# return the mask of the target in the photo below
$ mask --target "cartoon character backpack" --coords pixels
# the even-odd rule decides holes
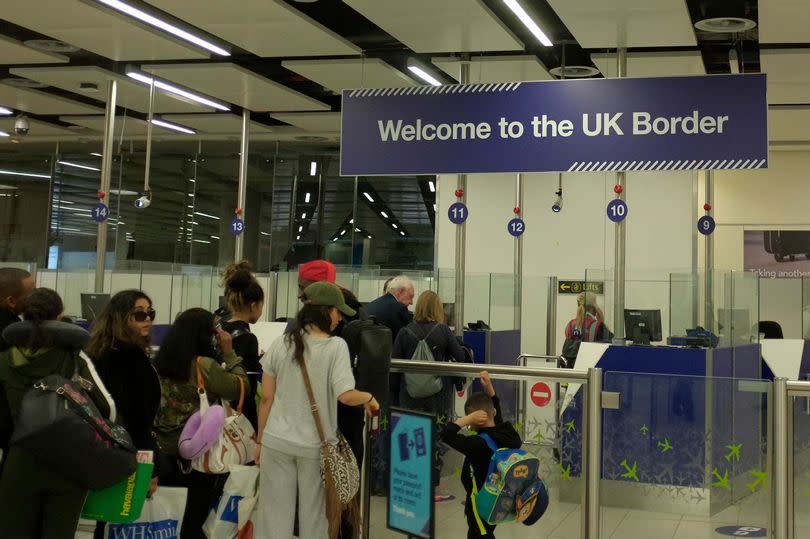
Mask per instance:
[[[548,505],[548,493],[545,484],[539,475],[540,467],[539,459],[523,450],[499,448],[487,433],[478,434],[493,452],[490,462],[485,485],[479,490],[471,467],[470,471],[473,481],[472,501],[477,520],[483,520],[492,525],[516,520],[526,525],[534,524],[545,511]]]

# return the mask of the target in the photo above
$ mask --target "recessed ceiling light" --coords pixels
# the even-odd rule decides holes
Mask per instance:
[[[719,17],[715,18],[704,19],[695,23],[694,27],[700,30],[712,33],[738,33],[753,29],[757,24],[752,20],[744,18],[732,17]]]
[[[80,51],[79,47],[54,39],[33,39],[24,41],[23,44],[28,47],[42,52],[59,53],[70,53]]]
[[[201,212],[195,211],[194,214],[200,216],[216,220],[220,220],[220,217],[219,217],[209,214]]]
[[[0,184],[0,190],[18,190],[19,188],[17,186],[5,185]]]
[[[526,27],[538,40],[543,45],[547,47],[553,46],[552,42],[536,23],[516,0],[503,0],[505,5],[515,14]]]
[[[310,202],[310,198],[311,196],[309,192],[308,191],[305,195],[305,203],[309,203]]]
[[[421,81],[425,82],[433,86],[441,86],[442,83],[422,68],[416,65],[409,65],[408,70],[418,77]]]
[[[50,179],[51,177],[50,175],[21,172],[6,170],[0,170],[0,175],[5,175],[18,176],[29,177]]]
[[[363,192],[363,194],[367,199],[369,202],[373,203],[374,201],[374,200],[368,192]]]
[[[382,217],[387,218],[388,218],[388,214],[384,211],[381,211],[380,213]]]
[[[112,189],[108,192],[111,194],[116,194],[120,196],[134,196],[139,194],[138,192],[130,190],[118,189]]]
[[[569,79],[570,78],[584,78],[593,76],[599,73],[599,70],[590,66],[565,66],[564,70],[561,66],[549,70],[549,73],[557,77]]]
[[[152,124],[168,129],[191,135],[196,134],[196,131],[184,126],[159,119],[152,119]]]
[[[148,85],[152,85],[153,81],[155,87],[170,93],[222,111],[230,111],[230,107],[222,103],[209,98],[186,90],[178,87],[165,81],[160,80],[149,75],[136,71],[128,71],[127,76],[144,84]]]
[[[3,83],[7,85],[19,88],[45,88],[49,85],[29,79],[16,77],[14,78],[7,78],[2,80]]]
[[[56,163],[66,166],[87,170],[93,171],[100,172],[101,169],[96,167],[65,161],[60,160]]]
[[[91,152],[90,155],[92,156],[99,157],[103,157],[101,153],[93,152]]]
[[[429,188],[431,193],[435,192],[435,184],[432,180],[428,182]]]
[[[4,107],[0,107],[0,115],[13,115],[14,113],[13,111],[9,109]]]
[[[0,137],[10,137],[10,134],[4,131],[0,131]]]
[[[314,161],[311,162],[310,171],[310,176],[315,176],[317,172],[317,163]]]
[[[158,18],[135,7],[119,0],[96,0],[97,2],[137,19],[149,25],[164,31],[193,44],[221,56],[230,56],[230,52],[205,39],[190,33],[168,22]]]

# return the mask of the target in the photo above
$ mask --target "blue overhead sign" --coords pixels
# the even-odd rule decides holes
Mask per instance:
[[[575,171],[590,172],[760,168],[767,167],[768,152],[766,77],[762,74],[630,79],[599,79],[412,87],[406,88],[344,90],[342,110],[341,175],[363,175]]]

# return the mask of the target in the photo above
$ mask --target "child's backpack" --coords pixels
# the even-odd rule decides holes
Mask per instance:
[[[472,466],[470,470],[473,480],[472,502],[477,517],[492,525],[516,520],[528,525],[535,523],[548,506],[548,495],[544,482],[539,478],[540,463],[538,458],[521,449],[499,449],[488,434],[479,434],[493,452],[491,459],[486,482],[479,491],[476,484]]]

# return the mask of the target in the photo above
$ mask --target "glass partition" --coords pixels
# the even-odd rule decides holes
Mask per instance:
[[[801,279],[802,297],[802,337],[805,339],[810,339],[810,277],[804,277]]]
[[[789,448],[793,456],[793,469],[787,472],[793,474],[794,498],[793,510],[794,532],[792,539],[802,539],[810,536],[810,504],[806,503],[810,495],[810,397],[795,397],[788,400],[788,405],[793,407],[793,434],[794,442],[793,447]],[[802,373],[802,378],[806,377],[808,373]]]

